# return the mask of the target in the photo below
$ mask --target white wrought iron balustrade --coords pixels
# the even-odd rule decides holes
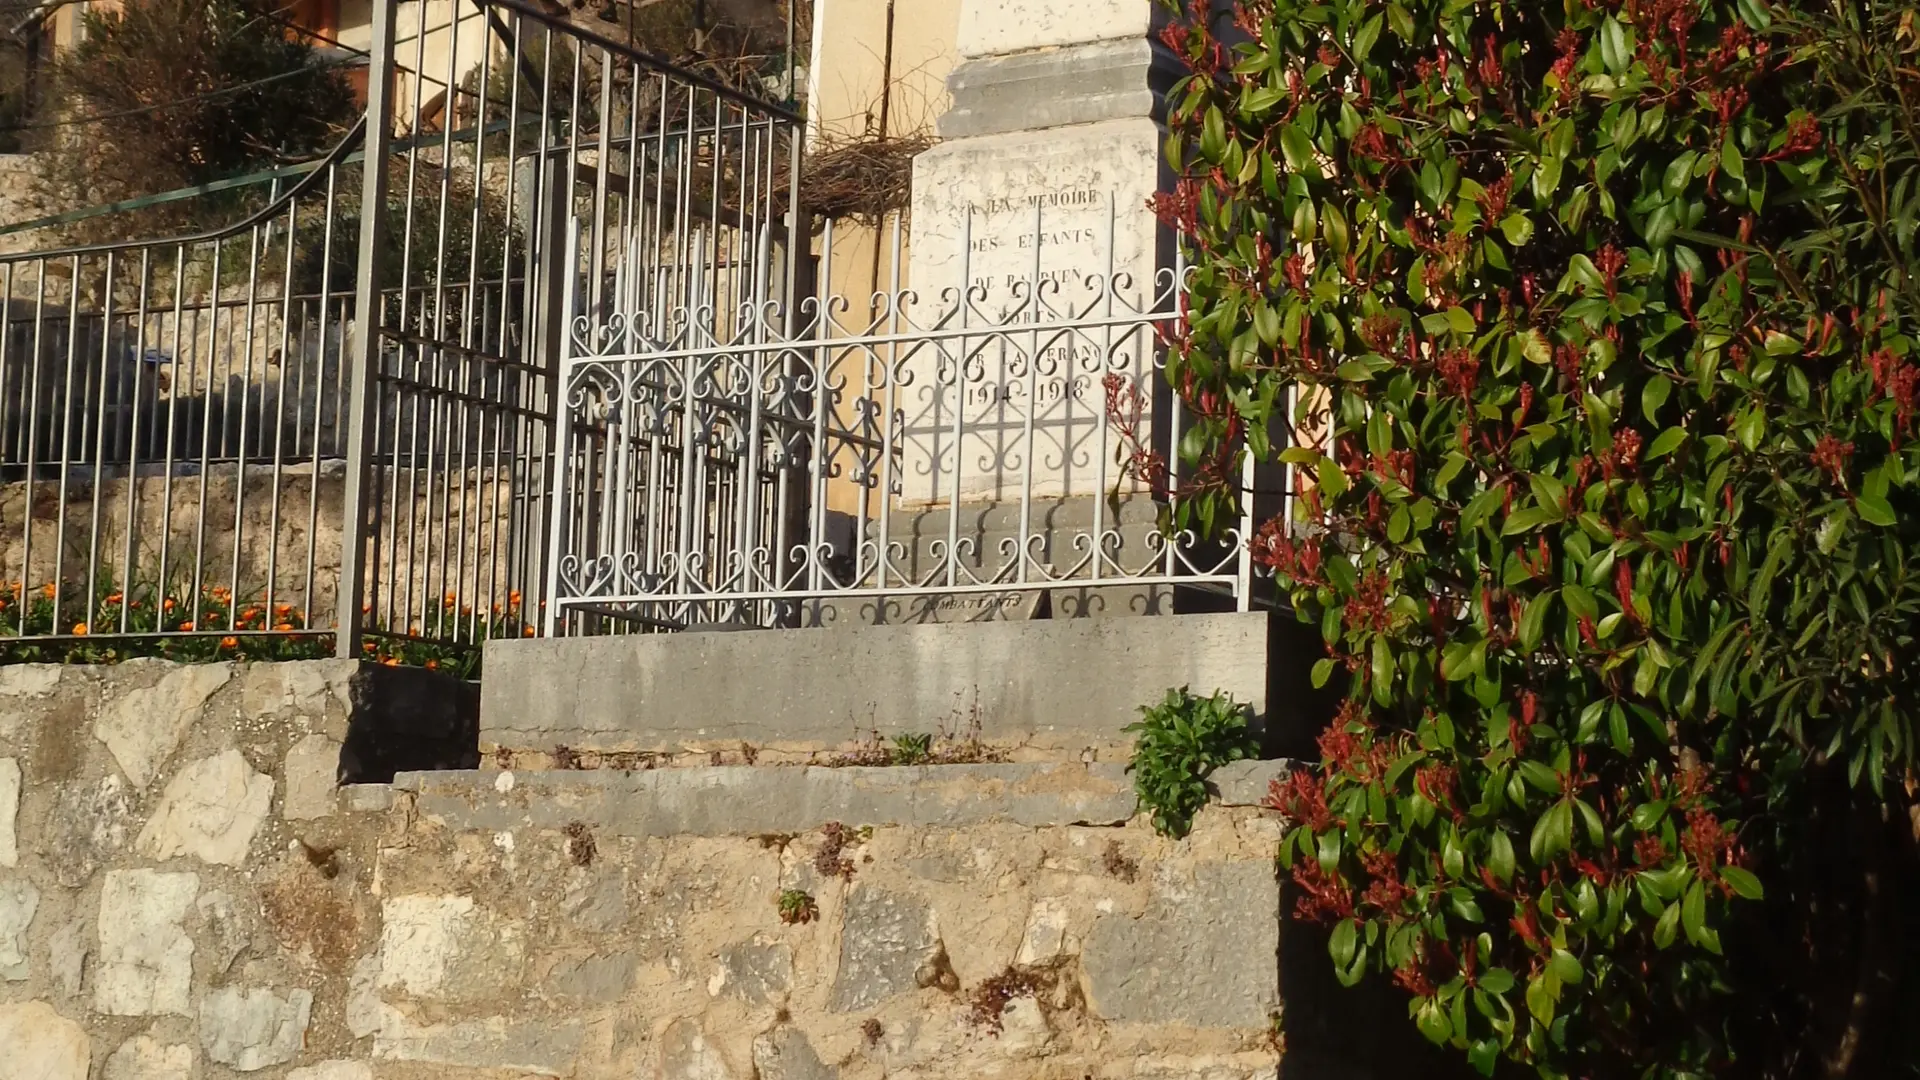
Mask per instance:
[[[970,254],[949,271],[970,284],[923,297],[899,281],[903,236],[892,231],[894,281],[867,299],[835,295],[830,276],[791,309],[753,284],[767,279],[767,245],[741,245],[755,260],[706,277],[720,287],[692,291],[671,308],[648,305],[667,260],[634,246],[613,270],[612,303],[575,316],[562,371],[547,632],[590,623],[604,629],[806,623],[841,601],[923,597],[997,598],[1048,590],[1179,584],[1212,590],[1247,606],[1251,580],[1246,518],[1217,538],[1161,530],[1157,512],[1182,481],[1177,453],[1184,419],[1165,393],[1163,335],[1178,318],[1184,268],[1163,268],[1143,282],[1113,264],[1115,215],[1109,212],[1104,268],[1050,269],[1036,255],[1027,273],[976,278]],[[1039,250],[1046,225],[1038,208],[1018,248]],[[821,236],[819,266],[834,267],[834,226]],[[884,605],[854,617],[873,622]]]

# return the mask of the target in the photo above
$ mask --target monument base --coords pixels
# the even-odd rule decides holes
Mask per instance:
[[[870,535],[894,552],[892,566],[912,593],[885,597],[831,598],[801,603],[800,623],[807,626],[949,623],[1153,615],[1232,609],[1232,600],[1175,579],[1109,585],[1093,583],[1092,553],[1097,505],[1092,496],[1035,500],[1029,507],[1027,585],[1021,588],[942,591],[948,581],[960,586],[1017,581],[1022,532],[1019,504],[987,502],[894,511],[887,536]],[[1106,499],[1099,507],[1099,528],[1107,543],[1101,578],[1147,576],[1165,565],[1159,533],[1160,504],[1145,494]],[[949,579],[946,553],[951,542],[958,553]]]

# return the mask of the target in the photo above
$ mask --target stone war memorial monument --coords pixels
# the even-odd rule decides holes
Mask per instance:
[[[1137,451],[1165,437],[1168,418],[1153,315],[1171,313],[1175,299],[1175,247],[1149,206],[1163,179],[1161,93],[1173,75],[1150,33],[1155,11],[1150,0],[1047,3],[1036,0],[962,0],[950,108],[937,122],[941,141],[914,160],[909,269],[917,326],[953,335],[909,356],[901,366],[901,505],[886,538],[907,552],[917,572],[950,556],[985,579],[1028,580],[1134,576],[1170,568],[1156,525],[1156,505],[1137,466]],[[1125,586],[949,596],[894,605],[887,621],[935,621],[1170,612],[1171,587],[1137,582]]]

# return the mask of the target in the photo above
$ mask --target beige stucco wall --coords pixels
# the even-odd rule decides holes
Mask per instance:
[[[885,134],[894,137],[933,133],[937,119],[948,106],[946,79],[958,61],[956,44],[962,0],[892,0],[891,63],[888,58],[889,0],[815,0],[807,107],[809,152],[819,153],[860,137],[881,134],[882,102],[885,97]],[[864,316],[873,293],[912,286],[905,276],[911,229],[903,222],[896,267],[892,223],[873,226],[841,221],[834,229],[830,255],[816,240],[823,283],[850,303],[843,322],[853,332],[870,321]],[[860,491],[850,484],[830,484],[828,506],[835,511],[856,512]],[[842,358],[849,387],[862,387],[862,375],[853,357]]]

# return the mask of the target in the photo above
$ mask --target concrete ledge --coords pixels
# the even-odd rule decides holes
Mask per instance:
[[[1189,686],[1198,694],[1222,689],[1253,708],[1256,724],[1264,724],[1269,703],[1270,656],[1284,627],[1264,612],[1099,619],[1072,619],[493,641],[487,644],[481,703],[481,743],[513,749],[545,749],[560,745],[587,750],[672,752],[736,749],[743,743],[772,748],[840,747],[863,733],[947,732],[1079,758],[1083,749],[1123,747],[1130,739],[1121,730],[1171,687]]]
[[[963,827],[999,821],[1029,827],[1123,824],[1135,814],[1131,781],[1119,765],[990,764],[884,768],[776,767],[696,767],[633,772],[603,771],[513,773],[468,771],[401,773],[395,780],[396,789],[414,793],[418,812],[460,830],[558,829],[582,821],[601,833],[638,837],[743,836],[811,830],[832,821],[849,825]]]

